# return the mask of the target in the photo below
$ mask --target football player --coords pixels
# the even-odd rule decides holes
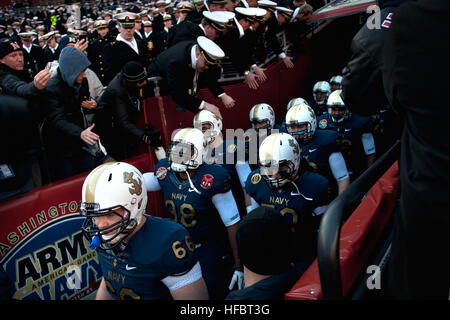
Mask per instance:
[[[342,89],[342,77],[341,75],[337,75],[332,77],[331,78],[329,82],[330,86],[330,88],[331,92]]]
[[[224,278],[227,272],[227,257],[233,256],[235,268],[230,286],[234,286],[237,281],[239,289],[243,284],[243,274],[238,257],[235,234],[240,217],[239,211],[230,187],[230,176],[225,168],[215,165],[203,163],[204,143],[204,134],[196,128],[184,128],[175,133],[168,148],[168,157],[159,161],[155,167],[154,172],[145,173],[144,178],[148,191],[163,190],[164,203],[172,218],[187,228],[192,237],[211,299],[223,299],[227,292]]]
[[[187,230],[182,226],[170,220],[145,215],[147,203],[147,192],[141,172],[132,165],[122,162],[108,162],[92,170],[83,183],[80,213],[86,217],[82,229],[89,242],[90,249],[96,247],[103,274],[96,299],[208,299],[208,293],[199,262],[194,258],[195,247]]]
[[[285,121],[286,129],[297,141],[301,148],[301,153],[302,157],[308,164],[309,169],[324,176],[329,180],[333,179],[337,182],[338,194],[342,193],[348,186],[350,182],[350,178],[344,158],[338,147],[336,140],[338,136],[337,132],[332,130],[322,130],[316,131],[317,126],[315,113],[311,107],[305,104],[296,104],[287,112]]]
[[[327,101],[327,100],[331,92],[331,88],[329,83],[326,81],[319,81],[314,85],[313,90],[313,101],[309,104],[313,109],[316,114],[317,117],[327,113],[327,107],[326,109]]]
[[[286,132],[285,128],[281,125],[275,123],[275,113],[273,108],[269,104],[263,103],[259,103],[252,107],[249,113],[249,117],[251,128],[246,131],[245,138],[249,164],[251,169],[254,170],[258,167],[258,150],[260,145],[265,138],[269,135],[274,132]],[[250,148],[256,146],[256,152],[251,152],[255,149]],[[252,156],[255,155],[256,157]]]
[[[318,174],[302,170],[300,165],[301,154],[300,147],[295,138],[286,133],[275,133],[267,137],[262,143],[259,150],[259,168],[251,173],[246,182],[246,191],[259,205],[272,207],[278,210],[291,224],[294,238],[295,256],[295,262],[305,268],[312,262],[316,254],[317,231],[321,216],[326,210],[330,201],[329,190],[330,185],[327,179]]]
[[[235,134],[232,139],[224,140],[222,132],[222,120],[209,111],[203,110],[196,114],[193,120],[194,127],[202,131],[205,137],[205,149],[203,161],[210,164],[216,164],[222,166],[227,170],[231,177],[232,192],[237,202],[241,212],[241,216],[248,212],[240,205],[244,203],[245,191],[245,182],[251,171],[249,164],[246,160],[247,155],[245,145],[239,134]],[[235,183],[239,180],[240,184]]]
[[[340,95],[342,90],[337,90],[331,93],[327,101],[328,113],[317,118],[319,130],[329,129],[338,132],[337,142],[346,162],[349,171],[351,182],[363,172],[374,163],[376,156],[376,152],[375,141],[372,132],[372,123],[369,117],[364,117],[350,112],[345,105]]]

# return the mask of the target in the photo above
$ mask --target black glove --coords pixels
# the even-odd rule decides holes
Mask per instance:
[[[142,140],[147,144],[156,149],[156,148],[164,146],[163,145],[163,144],[160,132],[154,128],[152,124],[149,124],[145,127],[144,131],[144,135],[142,136]]]

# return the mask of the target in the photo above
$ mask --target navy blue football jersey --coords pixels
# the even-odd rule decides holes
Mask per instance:
[[[244,142],[240,140],[235,139],[233,140],[225,140],[218,146],[214,148],[208,147],[206,149],[205,155],[203,158],[203,162],[207,164],[215,164],[221,166],[226,169],[231,176],[235,174],[235,166],[238,161],[246,162],[247,156],[246,147]]]
[[[312,215],[313,210],[317,207],[321,206],[329,202],[329,181],[321,175],[310,172],[305,172],[298,177],[294,182],[297,188],[291,183],[281,189],[274,189],[270,188],[262,176],[259,167],[250,174],[246,182],[245,188],[248,194],[261,205],[268,206],[276,209],[287,218],[290,223],[295,227],[301,224],[306,215]]]
[[[322,105],[318,105],[315,101],[316,100],[312,100],[308,102],[308,103],[314,111],[316,115],[316,117],[319,117],[328,113],[328,109],[326,105],[327,104]]]
[[[164,198],[164,203],[171,216],[172,219],[180,223],[188,229],[195,243],[200,243],[212,239],[223,236],[225,231],[224,225],[211,199],[215,194],[228,192],[230,189],[230,176],[224,168],[216,165],[204,164],[199,167],[191,178],[191,180],[196,190],[192,189],[188,180],[183,180],[171,169],[167,159],[162,159],[156,165],[154,171],[162,190]]]
[[[363,172],[367,168],[364,150],[361,140],[361,134],[372,131],[370,117],[363,117],[353,113],[350,118],[340,123],[333,122],[330,116],[327,114],[319,117],[317,120],[317,127],[320,131],[325,129],[336,131],[338,135],[336,141],[348,167],[349,172],[354,178]]]
[[[128,299],[171,299],[169,289],[160,281],[168,276],[185,273],[193,268],[197,261],[194,255],[195,247],[187,230],[179,224],[167,219],[159,218],[145,215],[146,220],[141,229],[136,232],[121,252],[115,253],[111,250],[105,251],[98,249],[98,255],[107,289],[114,298],[123,300]]]
[[[330,180],[332,177],[331,170],[329,167],[329,158],[331,154],[335,152],[339,152],[339,148],[336,141],[338,136],[337,131],[327,130],[316,130],[316,131],[311,141],[304,145],[300,145],[301,149],[301,154],[303,158],[307,161],[309,166],[313,172],[318,173],[324,176]]]
[[[262,206],[268,206],[277,209],[289,222],[292,226],[293,236],[293,258],[296,263],[304,263],[309,264],[315,256],[315,252],[317,245],[317,231],[321,216],[314,216],[313,209],[329,204],[330,198],[330,185],[328,180],[322,176],[318,174],[310,172],[305,172],[298,177],[294,182],[297,188],[291,183],[281,189],[274,189],[270,188],[261,175],[259,168],[250,174],[246,183],[246,190],[249,195]]]

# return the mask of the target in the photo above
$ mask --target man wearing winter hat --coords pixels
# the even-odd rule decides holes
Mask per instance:
[[[53,165],[55,179],[62,179],[94,168],[106,159],[106,152],[100,142],[99,135],[93,132],[95,124],[88,126],[86,116],[92,102],[89,92],[89,86],[85,75],[90,63],[85,54],[72,46],[66,46],[61,52],[59,59],[59,64],[57,75],[51,78],[47,86],[46,105],[48,109],[46,127],[45,131],[51,156],[55,163]]]
[[[24,62],[23,53],[19,44],[16,42],[6,38],[0,39],[0,84],[3,94],[22,97],[27,99],[39,96],[42,92],[50,78],[50,74],[48,70],[45,69],[36,74],[36,75],[30,83],[29,79],[29,75],[27,71],[24,71]]]
[[[155,131],[151,125],[143,130],[135,125],[137,119],[145,117],[143,113],[143,97],[142,92],[147,83],[147,73],[145,68],[139,63],[135,61],[129,61],[121,70],[108,85],[99,103],[99,109],[101,110],[97,122],[99,125],[101,120],[101,133],[104,144],[114,159],[121,160],[129,158],[138,154],[138,143],[143,142],[155,149],[158,158],[161,151],[163,154],[162,142],[159,131]]]

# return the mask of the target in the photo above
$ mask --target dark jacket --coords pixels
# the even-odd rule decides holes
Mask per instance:
[[[28,104],[26,100],[21,98],[2,95],[0,97],[0,134],[2,138],[0,141],[0,148],[2,151],[0,154],[0,164],[9,166],[14,175],[6,179],[0,177],[0,192],[9,191],[14,190],[24,185],[31,177],[31,151],[34,131],[33,130],[33,121],[32,116],[28,108]]]
[[[46,104],[47,112],[46,123],[48,142],[60,156],[69,157],[79,153],[84,144],[80,137],[81,132],[86,128],[86,124],[84,116],[85,109],[82,111],[81,102],[89,98],[89,85],[85,77],[79,87],[75,84],[75,80],[78,75],[90,65],[86,57],[75,54],[72,59],[68,59],[64,61],[59,60],[59,66],[57,75],[49,80],[46,89]],[[72,47],[66,47],[63,50],[80,51]]]
[[[145,67],[147,67],[149,62],[149,52],[145,44],[141,41],[137,41],[138,48],[139,54],[134,51],[129,45],[122,41],[114,40],[105,45],[103,52],[103,56],[106,68],[105,78],[104,83],[109,83],[121,70],[126,63],[132,61],[136,61],[141,63]]]
[[[391,292],[399,299],[448,299],[450,277],[448,271],[450,267],[450,260],[445,258],[445,252],[449,252],[450,208],[450,171],[449,167],[450,143],[450,128],[445,122],[450,116],[450,106],[445,94],[448,89],[448,77],[450,69],[450,29],[447,24],[450,13],[450,2],[446,0],[428,0],[406,3],[397,9],[394,15],[383,53],[383,81],[386,95],[391,106],[397,110],[404,119],[399,165],[400,177],[400,209],[394,220],[394,233],[390,263]]]
[[[283,274],[273,275],[250,286],[243,289],[230,292],[226,298],[226,300],[284,300],[284,296],[292,287],[299,278],[301,274],[300,272],[293,268]]]
[[[164,78],[167,84],[168,93],[177,104],[195,113],[197,112],[202,100],[190,94],[189,90],[193,88],[193,79],[195,75],[195,71],[191,65],[191,49],[197,43],[194,41],[183,41],[162,52],[150,65],[148,69],[148,73],[149,77],[156,76],[160,76]],[[217,84],[217,68],[211,68],[211,70],[207,70],[200,73],[199,80],[199,87],[203,82],[215,97],[225,91]]]
[[[382,50],[390,27],[391,19],[387,19],[388,15],[392,16],[397,7],[388,7],[380,11],[380,17],[381,27],[370,29],[365,23],[351,41],[351,56],[346,69],[348,70],[343,74],[342,85],[342,97],[347,107],[352,111],[366,116],[376,114],[380,108],[384,108],[388,103],[384,92],[382,76]]]
[[[197,37],[202,36],[206,36],[204,32],[199,25],[186,20],[182,22],[173,26],[167,40],[167,49],[174,45],[182,41],[190,40],[192,41],[196,41]]]
[[[103,144],[108,151],[109,155],[116,160],[122,160],[136,155],[137,151],[137,142],[140,141],[144,133],[142,129],[136,126],[135,124],[139,117],[143,117],[142,111],[142,106],[143,102],[138,90],[135,88],[128,88],[123,81],[120,72],[109,84],[103,94],[98,106],[98,110],[95,117],[96,126],[99,131]]]
[[[40,96],[42,92],[35,87],[33,81],[30,81],[30,76],[26,70],[18,71],[12,69],[5,65],[0,62],[0,86],[2,90],[2,93],[13,96],[17,96],[25,98],[35,98]]]

